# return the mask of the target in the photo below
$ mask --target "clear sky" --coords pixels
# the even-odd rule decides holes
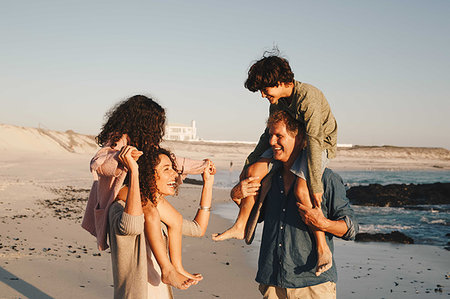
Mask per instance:
[[[263,130],[268,113],[268,102],[257,93],[251,93],[243,87],[249,66],[275,44],[289,61],[297,80],[315,85],[326,95],[339,126],[338,142],[365,145],[429,146],[450,148],[450,0],[306,1],[184,1],[60,1],[0,1],[0,123],[60,130],[72,130],[87,134],[98,134],[105,112],[117,102],[135,94],[150,95],[166,108],[169,122],[190,124],[195,119],[201,139],[256,141]]]

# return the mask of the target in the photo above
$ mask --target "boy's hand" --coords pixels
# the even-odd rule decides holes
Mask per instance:
[[[314,207],[319,207],[320,209],[322,200],[323,193],[314,193],[312,197],[312,202]]]

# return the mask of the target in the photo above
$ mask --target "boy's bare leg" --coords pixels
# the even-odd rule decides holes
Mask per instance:
[[[325,237],[325,233],[321,231],[314,229],[310,227],[316,241],[317,247],[317,253],[318,259],[316,269],[316,276],[318,276],[332,267],[332,254],[326,242]],[[307,182],[301,178],[297,178],[295,186],[295,194],[297,201],[304,205],[309,207],[313,207],[310,197]]]
[[[255,195],[244,197],[240,202],[239,207],[240,208],[238,216],[233,226],[222,233],[218,234],[218,233],[212,235],[212,239],[215,241],[220,241],[230,239],[232,238],[237,239],[244,239],[245,233],[245,228],[252,209],[256,199]],[[268,172],[268,164],[271,159],[263,159],[249,166],[247,170],[247,177],[258,177],[252,182],[259,184],[262,179]]]
[[[178,272],[172,264],[167,254],[165,243],[162,236],[160,217],[157,208],[149,204],[144,207],[145,224],[144,228],[145,235],[153,254],[161,269],[161,279],[163,283],[167,284],[179,289],[186,289],[193,284],[195,284],[194,280],[193,280]]]

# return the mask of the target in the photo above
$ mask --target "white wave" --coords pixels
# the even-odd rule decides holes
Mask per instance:
[[[383,232],[400,231],[409,229],[413,228],[412,226],[404,225],[386,225],[374,224],[370,224],[368,225],[360,225],[360,232]]]
[[[438,220],[433,220],[430,222],[428,223],[435,224],[441,224],[445,225],[447,224],[446,220],[442,219],[436,219]]]

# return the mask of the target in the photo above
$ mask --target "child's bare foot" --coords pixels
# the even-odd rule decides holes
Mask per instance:
[[[178,269],[176,270],[181,274],[194,281],[194,284],[196,284],[203,279],[203,277],[200,273],[196,273],[192,274],[188,272],[183,268]]]
[[[178,289],[184,290],[190,287],[192,285],[197,283],[193,280],[178,272],[175,268],[171,268],[171,269],[164,271],[162,271],[161,280],[162,282],[166,284],[174,287]]]
[[[322,251],[318,250],[318,260],[316,268],[316,272],[315,275],[318,276],[322,274],[324,272],[328,270],[332,267],[332,254],[328,246]]]
[[[212,239],[215,241],[221,241],[229,239],[237,239],[241,240],[244,239],[245,233],[245,227],[239,228],[235,225],[232,226],[232,227],[222,233],[219,234],[219,233],[212,234]]]

